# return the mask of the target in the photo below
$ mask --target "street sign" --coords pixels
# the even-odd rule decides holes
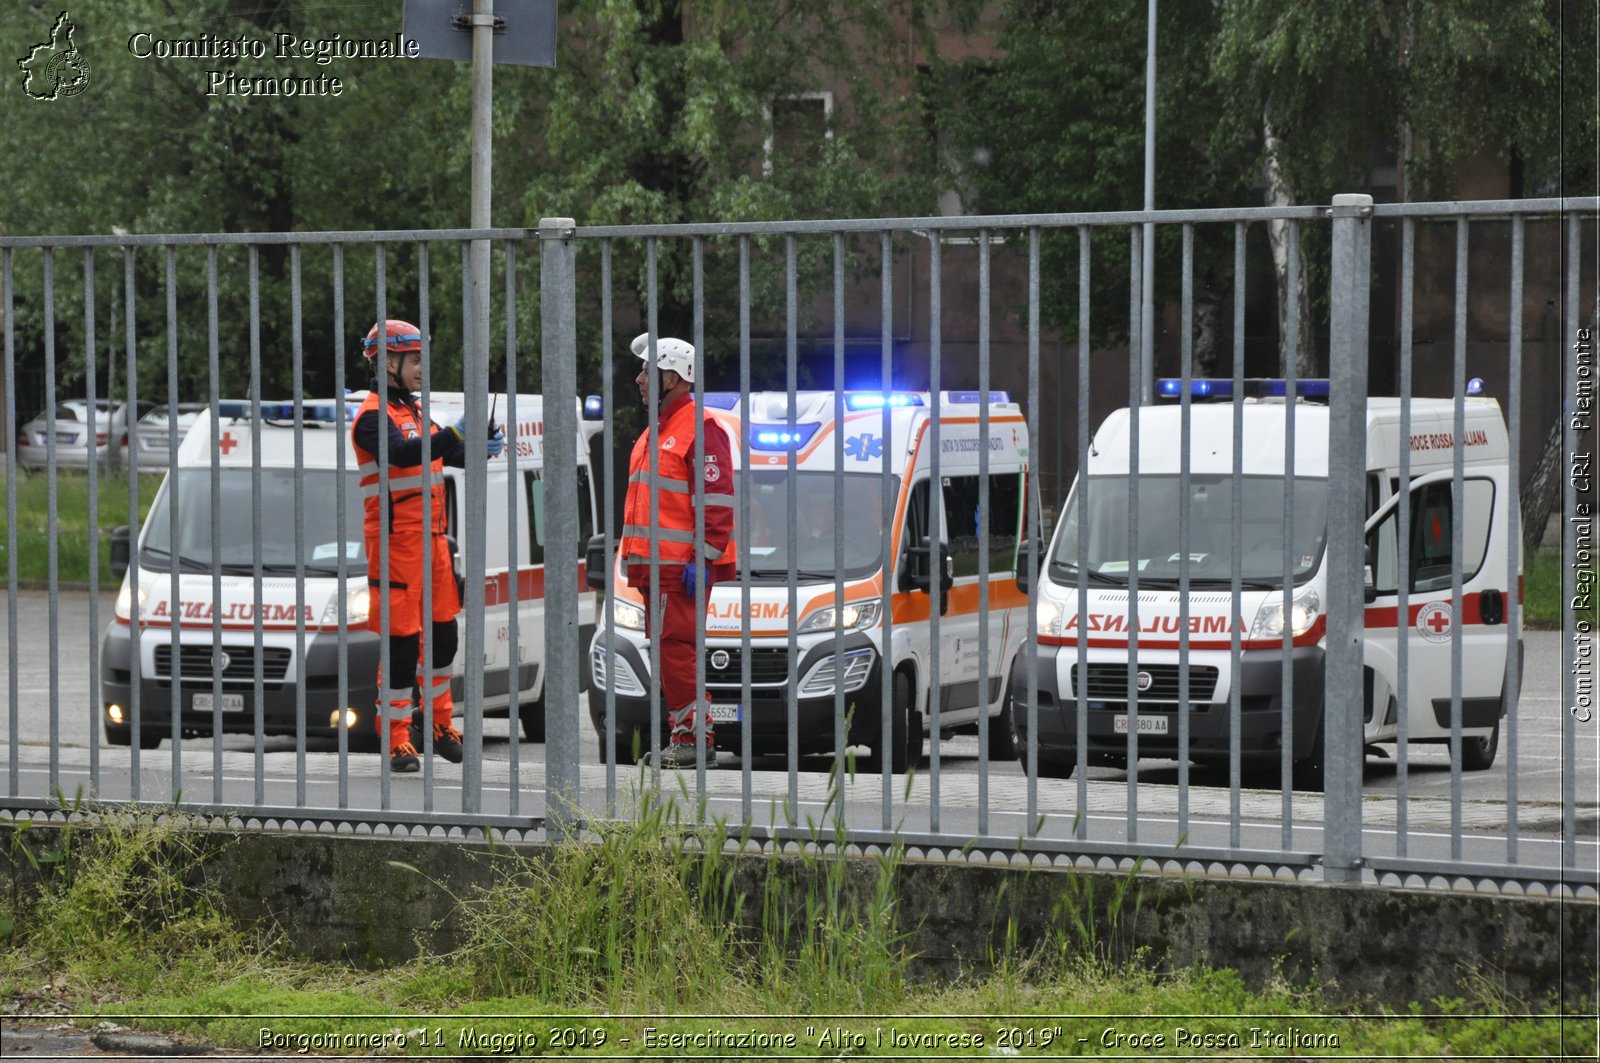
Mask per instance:
[[[554,67],[556,51],[557,0],[494,0],[493,63],[500,64]],[[403,34],[418,43],[421,57],[468,61],[472,59],[472,34],[469,19],[473,10],[472,0],[404,0]]]

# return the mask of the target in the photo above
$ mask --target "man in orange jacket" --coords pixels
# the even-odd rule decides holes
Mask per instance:
[[[732,450],[728,436],[717,421],[698,410],[693,401],[696,353],[692,345],[676,338],[658,337],[654,346],[654,369],[658,376],[658,416],[653,450],[648,426],[636,443],[631,456],[620,552],[628,584],[640,591],[646,606],[646,632],[659,641],[660,683],[668,713],[669,739],[656,760],[660,767],[693,768],[696,764],[696,595],[703,603],[715,582],[735,577],[737,554],[734,538],[734,497]],[[635,338],[630,347],[646,363],[635,380],[648,410],[652,353],[648,332]],[[703,707],[707,768],[716,767],[714,731],[708,707]],[[697,486],[703,488],[704,544],[695,544]],[[652,550],[658,565],[658,597],[652,601],[650,575]]]
[[[461,735],[452,722],[451,668],[459,641],[455,617],[461,608],[447,539],[443,466],[465,466],[464,417],[450,428],[424,422],[420,401],[422,336],[416,325],[392,318],[374,325],[363,342],[363,352],[373,372],[371,387],[352,424],[351,437],[357,459],[364,507],[364,532],[370,594],[369,629],[388,639],[391,670],[399,683],[379,675],[376,727],[389,754],[392,772],[418,772],[424,713],[413,709],[413,671],[418,689],[426,682],[425,653],[432,661],[432,687],[422,691],[424,706],[430,701],[435,751],[454,764],[463,761]],[[431,613],[426,642],[422,641],[424,587],[431,580]],[[488,440],[487,457],[496,458],[505,445],[502,431]],[[387,525],[388,571],[382,569],[380,534]],[[432,497],[426,525],[423,511],[425,490]],[[429,444],[429,466],[422,467],[425,433]],[[386,408],[378,373],[387,376]]]

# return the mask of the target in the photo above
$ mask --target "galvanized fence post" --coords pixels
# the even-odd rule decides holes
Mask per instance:
[[[1332,253],[1330,307],[1330,368],[1328,490],[1328,614],[1324,709],[1324,878],[1331,882],[1359,881],[1362,873],[1361,831],[1363,750],[1362,668],[1364,612],[1364,483],[1372,197],[1361,194],[1335,195],[1332,210]]]
[[[580,556],[578,513],[569,505],[547,505],[545,516],[545,671],[543,685],[546,722],[546,830],[552,840],[565,836],[575,823],[579,812],[579,668],[582,662],[579,637],[577,560]],[[540,223],[541,278],[540,303],[545,474],[547,483],[570,483],[577,465],[576,306],[576,256],[573,219],[545,217]]]

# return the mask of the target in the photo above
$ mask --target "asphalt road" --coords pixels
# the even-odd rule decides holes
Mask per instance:
[[[0,777],[7,791],[27,795],[73,790],[97,772],[101,796],[156,801],[182,799],[273,807],[348,808],[532,817],[544,814],[544,745],[513,741],[509,720],[484,720],[481,795],[462,795],[462,768],[437,761],[419,776],[388,777],[376,755],[340,756],[328,742],[299,751],[292,739],[267,739],[258,751],[253,737],[199,738],[142,752],[90,743],[99,720],[90,703],[90,652],[112,613],[113,594],[100,595],[94,617],[87,592],[62,591],[53,612],[46,592],[27,589],[17,599],[15,701],[11,701],[9,609],[0,611],[0,684],[9,708],[0,727]],[[1091,768],[1081,795],[1077,779],[1030,781],[1016,762],[982,764],[975,737],[943,739],[937,776],[927,756],[911,781],[858,774],[841,788],[852,827],[1016,837],[1043,816],[1043,834],[1068,837],[1080,812],[1095,840],[1164,842],[1203,837],[1225,851],[1320,850],[1321,798],[1266,789],[1231,790],[1227,773],[1192,771],[1188,791],[1178,788],[1178,767],[1170,761],[1142,761],[1132,784],[1123,769]],[[1369,755],[1364,768],[1366,852],[1394,852],[1402,817],[1409,852],[1419,843],[1449,852],[1449,837],[1459,831],[1487,863],[1505,863],[1507,825],[1515,822],[1523,861],[1530,847],[1560,842],[1564,790],[1576,792],[1572,821],[1581,840],[1595,836],[1600,721],[1579,727],[1567,750],[1560,704],[1561,641],[1558,633],[1530,631],[1515,750],[1504,732],[1497,764],[1486,772],[1452,773],[1446,746],[1411,747],[1406,776],[1407,802],[1394,801],[1400,776],[1395,760]],[[781,758],[759,758],[747,767],[724,753],[719,770],[707,774],[707,794],[719,809],[760,824],[822,822],[828,805],[830,757],[805,758],[793,773]],[[651,787],[697,789],[694,773],[659,781],[648,772],[600,764],[586,712],[580,710],[582,803],[593,812],[628,806]]]

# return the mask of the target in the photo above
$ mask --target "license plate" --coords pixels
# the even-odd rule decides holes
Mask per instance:
[[[245,708],[245,699],[243,694],[222,694],[221,699],[221,709],[225,712],[243,712]],[[194,711],[201,712],[213,711],[214,705],[212,693],[194,693],[191,706]]]
[[[56,442],[59,444],[72,444],[76,442],[78,435],[74,432],[56,432]]]
[[[1168,717],[1164,715],[1140,715],[1138,719],[1138,725],[1137,730],[1139,734],[1165,735],[1169,733],[1168,729],[1169,723]],[[1113,719],[1113,728],[1115,733],[1124,734],[1128,733],[1128,716],[1124,714],[1117,714]]]
[[[711,719],[716,722],[739,722],[742,718],[742,706],[737,703],[713,703],[710,707]]]

